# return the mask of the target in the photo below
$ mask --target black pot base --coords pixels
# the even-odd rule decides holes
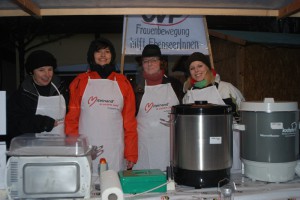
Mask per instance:
[[[197,189],[203,188],[214,187],[218,187],[218,183],[221,182],[220,183],[219,187],[228,183],[228,181],[224,181],[220,182],[223,179],[227,178],[229,181],[230,177],[230,168],[218,170],[205,171],[201,171],[189,170],[178,168],[175,167],[174,171],[174,175],[175,181],[178,185],[182,185],[194,187]]]

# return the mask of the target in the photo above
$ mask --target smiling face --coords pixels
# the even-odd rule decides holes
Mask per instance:
[[[103,66],[110,63],[112,58],[112,55],[110,50],[107,46],[106,48],[100,49],[99,50],[94,52],[94,55],[95,63],[101,66]]]
[[[143,69],[145,72],[145,73],[149,74],[149,75],[158,73],[160,70],[160,68],[161,62],[159,57],[144,57],[142,61]]]
[[[201,61],[195,61],[190,64],[189,69],[191,76],[194,80],[198,82],[203,80],[206,76],[206,75],[209,70],[209,68]]]
[[[51,66],[44,66],[33,70],[33,79],[36,84],[40,86],[46,86],[51,82],[53,75],[53,67]]]

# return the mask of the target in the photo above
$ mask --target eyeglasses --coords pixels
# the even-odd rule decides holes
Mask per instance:
[[[152,59],[148,59],[142,60],[142,64],[144,65],[147,64],[153,64],[159,61],[159,58],[150,58]]]

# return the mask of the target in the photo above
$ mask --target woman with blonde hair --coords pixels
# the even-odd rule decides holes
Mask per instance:
[[[189,77],[185,83],[183,89],[186,94],[183,99],[183,104],[192,103],[198,100],[205,100],[209,103],[218,104],[226,104],[232,106],[233,114],[236,118],[238,115],[238,108],[241,102],[245,100],[243,96],[239,90],[229,82],[220,81],[220,77],[211,66],[209,59],[207,56],[199,52],[194,52],[196,53],[191,54],[186,63],[186,70],[189,75]]]

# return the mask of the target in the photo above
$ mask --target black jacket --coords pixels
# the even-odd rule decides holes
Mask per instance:
[[[172,77],[167,77],[165,74],[163,77],[162,84],[172,83],[171,84],[171,85],[180,103],[182,102],[182,99],[184,95],[183,90],[182,91],[183,86],[181,82],[177,79]],[[134,87],[134,89],[136,100],[136,114],[138,113],[140,105],[144,92],[145,83],[145,79],[141,76],[140,76],[137,83]]]
[[[16,91],[8,98],[7,107],[7,143],[9,148],[11,139],[24,133],[39,133],[45,131],[50,131],[53,129],[55,120],[51,117],[40,115],[35,115],[38,101],[38,94],[37,90],[34,86],[33,80],[31,76],[28,76]],[[67,108],[69,95],[67,89],[64,84],[60,79],[60,78],[54,75],[52,81],[64,97],[66,102],[66,106]],[[58,95],[57,90],[51,85],[48,95],[43,94],[43,96],[54,96]]]

